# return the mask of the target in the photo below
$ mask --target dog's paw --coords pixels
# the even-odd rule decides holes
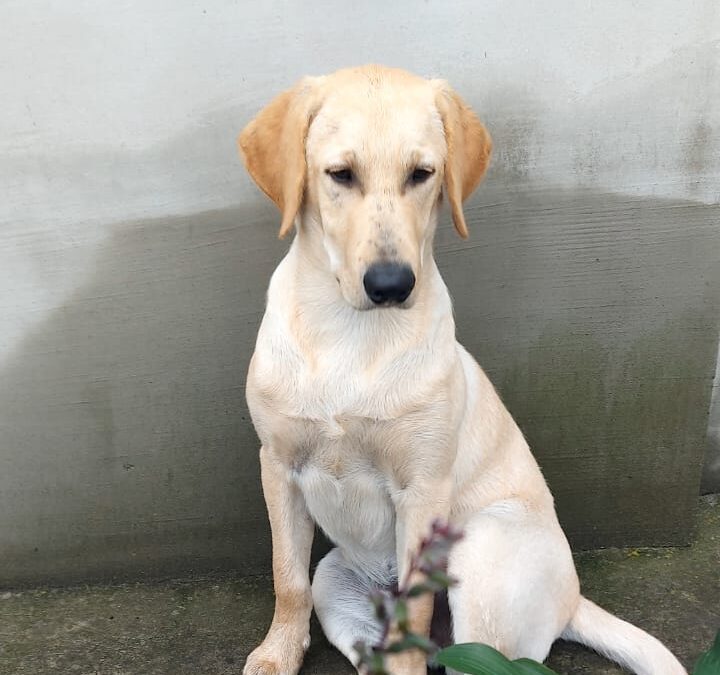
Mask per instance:
[[[243,670],[243,675],[297,675],[302,663],[302,653],[298,659],[293,655],[288,658],[288,655],[274,655],[258,654],[256,649],[248,658]]]
[[[281,659],[256,657],[252,654],[248,658],[243,670],[243,675],[295,675],[299,672],[300,663],[292,667]]]
[[[243,671],[243,675],[297,675],[302,663],[305,652],[309,646],[310,640],[309,633],[297,640],[295,634],[289,635],[288,631],[276,630],[271,630],[263,643],[248,656]]]

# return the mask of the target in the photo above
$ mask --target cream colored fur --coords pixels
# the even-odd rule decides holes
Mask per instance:
[[[482,124],[445,82],[423,80],[399,70],[370,66],[304,80],[269,104],[244,130],[238,141],[250,174],[282,211],[281,236],[297,225],[297,236],[273,275],[247,383],[248,404],[261,442],[262,483],[272,530],[276,611],[266,639],[247,659],[244,675],[295,675],[309,643],[309,617],[314,604],[328,638],[353,661],[355,640],[375,638],[377,633],[366,592],[405,577],[409,558],[435,517],[445,518],[465,531],[465,537],[453,550],[448,571],[461,582],[449,593],[455,640],[488,642],[509,656],[544,660],[554,640],[561,635],[590,645],[642,675],[681,675],[686,671],[658,641],[582,598],[567,541],[558,523],[551,495],[525,440],[481,368],[456,340],[451,301],[433,258],[432,242],[443,192],[460,236],[468,234],[461,205],[482,178],[490,158],[491,140]],[[411,295],[400,307],[375,307],[362,288],[364,271],[377,260],[395,260],[411,266],[417,280]],[[337,546],[320,564],[311,587],[309,569],[314,523],[319,524]],[[426,670],[421,653],[397,655],[389,665],[394,675],[419,675]],[[412,608],[412,628],[427,633],[433,605],[429,599],[418,599]],[[415,168],[432,172],[423,182],[411,180]],[[351,171],[352,180],[342,184],[330,172]]]

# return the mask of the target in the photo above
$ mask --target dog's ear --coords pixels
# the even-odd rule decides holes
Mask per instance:
[[[295,87],[275,97],[243,130],[238,137],[238,147],[250,175],[267,196],[275,202],[282,214],[279,237],[283,238],[291,229],[302,204],[307,172],[305,150],[305,143],[309,125],[320,104],[319,87],[320,78],[303,78]]]
[[[433,82],[437,88],[436,105],[442,118],[447,146],[447,157],[444,169],[444,179],[446,191],[450,204],[455,227],[461,238],[467,238],[468,232],[462,207],[462,203],[473,191],[484,175],[488,167],[492,150],[492,140],[487,130],[474,113],[446,82],[437,80]]]

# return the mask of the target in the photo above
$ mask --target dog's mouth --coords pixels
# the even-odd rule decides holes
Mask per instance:
[[[367,297],[372,303],[371,307],[399,307],[408,306],[408,302],[416,283],[415,275],[410,266],[402,263],[387,261],[373,263],[369,266],[363,278],[363,284]]]

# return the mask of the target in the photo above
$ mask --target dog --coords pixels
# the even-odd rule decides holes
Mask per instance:
[[[293,675],[299,671],[309,640],[309,621],[313,606],[328,640],[357,666],[356,641],[375,642],[380,634],[367,593],[406,579],[410,560],[433,520],[441,517],[465,533],[449,554],[448,573],[460,581],[448,591],[454,642],[485,642],[512,659],[525,656],[543,662],[557,637],[586,644],[640,675],[682,675],[687,671],[659,641],[582,597],[569,546],[556,517],[553,499],[524,437],[481,368],[456,339],[451,300],[433,257],[433,238],[442,200],[448,201],[455,228],[463,239],[469,234],[461,205],[480,182],[490,162],[492,143],[487,129],[445,81],[424,79],[401,70],[372,65],[304,79],[269,103],[242,131],[237,142],[249,174],[281,211],[280,238],[296,227],[295,239],[270,280],[266,309],[247,377],[247,401],[260,442],[261,481],[271,526],[275,611],[267,636],[246,660],[244,675]],[[417,650],[391,656],[387,667],[395,675],[425,674],[425,656]],[[410,630],[427,635],[432,617],[433,598],[418,597],[410,605]],[[311,583],[308,570],[315,523],[336,545],[319,563]]]

